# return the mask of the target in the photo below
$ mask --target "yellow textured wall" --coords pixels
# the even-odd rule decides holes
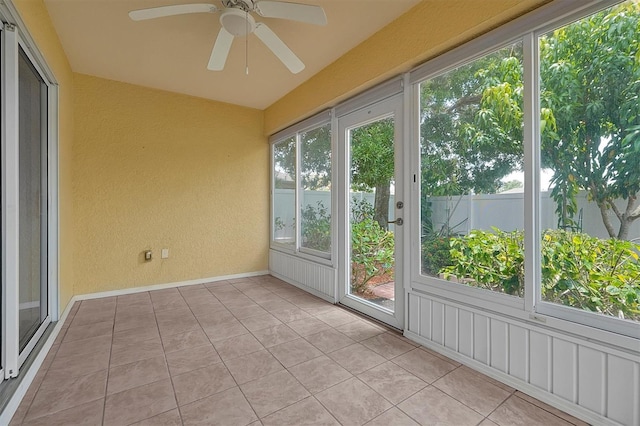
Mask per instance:
[[[81,294],[264,270],[268,269],[269,203],[269,148],[263,133],[263,112],[257,110],[146,88],[75,73],[75,86],[74,205],[76,229],[74,251],[76,278],[75,294]],[[144,263],[142,252],[152,248],[154,259]],[[160,259],[162,247],[171,250],[169,259]]]
[[[72,201],[72,152],[74,128],[73,105],[73,76],[70,66],[51,21],[46,8],[42,0],[12,0],[15,6],[42,54],[55,76],[59,89],[59,223],[59,306],[61,311],[65,308],[73,295],[74,272],[73,251],[73,237],[74,231]]]
[[[408,70],[505,22],[506,22],[551,0],[485,0],[481,1],[457,0],[425,0],[372,36],[272,105],[265,112],[265,134],[271,134],[316,112],[331,106],[369,87]]]

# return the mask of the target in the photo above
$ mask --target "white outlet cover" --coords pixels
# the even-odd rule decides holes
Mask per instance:
[[[165,259],[169,257],[169,249],[162,249],[161,254],[161,258]]]

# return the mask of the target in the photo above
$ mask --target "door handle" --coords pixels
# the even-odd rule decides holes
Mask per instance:
[[[399,226],[402,226],[403,224],[403,219],[401,218],[397,218],[396,220],[392,221],[388,221],[388,224],[395,224]]]

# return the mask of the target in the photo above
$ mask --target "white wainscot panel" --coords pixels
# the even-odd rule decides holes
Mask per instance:
[[[413,332],[417,334],[421,334],[420,325],[421,321],[420,302],[421,302],[420,298],[414,295],[409,295],[408,300],[408,329]]]
[[[516,388],[592,424],[619,424],[631,426],[640,426],[640,358],[638,353],[626,353],[612,347],[558,331],[549,330],[536,324],[485,311],[453,301],[441,299],[436,296],[410,292],[410,310],[420,309],[420,313],[411,312],[410,326],[405,333],[410,338],[432,349],[479,370]]]
[[[606,396],[605,392],[606,386],[605,380],[606,364],[606,355],[600,351],[583,346],[579,346],[578,351],[578,381],[579,385],[578,394],[578,398],[579,404],[593,411],[603,415],[606,414]]]
[[[424,338],[430,340],[432,339],[432,311],[432,302],[430,299],[414,296],[420,299],[420,331],[419,335]]]
[[[577,401],[576,395],[577,357],[577,345],[558,338],[553,338],[553,393],[566,399],[573,402]]]
[[[490,320],[489,318],[479,314],[474,314],[474,359],[484,364],[488,364],[489,360],[489,351],[490,343],[489,345],[490,328],[489,326]]]
[[[552,340],[550,336],[534,331],[530,331],[529,338],[530,357],[529,374],[529,380],[532,385],[547,391],[551,391],[551,342]]]
[[[320,264],[301,258],[275,250],[270,250],[269,265],[270,271],[273,275],[314,294],[330,301],[335,302],[335,289],[337,273],[333,267]]]
[[[490,322],[490,365],[500,371],[507,372],[508,354],[507,352],[508,348],[508,324],[503,321],[492,318]]]
[[[458,350],[458,309],[454,307],[446,305],[445,308],[445,320],[444,345],[449,348],[456,351]]]
[[[444,338],[445,318],[444,313],[445,305],[439,302],[433,301],[432,304],[432,325],[431,329],[432,335],[431,339],[435,342],[441,345],[444,344]]]
[[[625,425],[640,425],[640,364],[612,355],[608,356],[607,369],[608,375],[607,379],[608,387],[607,416]]]
[[[528,330],[524,328],[510,324],[509,327],[509,349],[508,351],[509,367],[508,373],[524,381],[528,381],[528,376],[529,336]]]
[[[458,351],[468,357],[473,358],[474,348],[474,337],[473,333],[474,325],[473,323],[474,319],[473,313],[465,310],[459,310],[458,324],[459,334]]]

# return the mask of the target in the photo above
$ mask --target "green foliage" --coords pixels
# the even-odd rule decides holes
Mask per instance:
[[[618,317],[640,320],[640,264],[639,260],[640,245],[612,238],[604,240],[584,234],[561,231],[547,231],[544,235],[542,245],[542,292],[545,300]]]
[[[618,317],[640,321],[640,245],[627,241],[612,239],[604,240],[581,233],[558,230],[546,230],[542,239],[542,294],[543,300]],[[524,260],[523,235],[521,231],[505,232],[494,228],[493,232],[474,230],[468,236],[451,239],[451,257],[454,264],[440,270],[447,277],[454,276],[460,281],[470,285],[521,296],[524,283]]]
[[[394,176],[394,118],[386,118],[352,130],[351,135],[351,176],[352,190],[369,192],[376,187],[383,185],[389,185]]]
[[[523,235],[521,231],[505,232],[494,227],[493,232],[477,230],[472,230],[467,236],[451,239],[451,249],[450,254],[453,265],[446,267],[441,271],[446,278],[453,275],[475,286],[522,297],[524,286],[524,249]]]
[[[382,228],[373,218],[374,213],[373,207],[364,200],[360,201],[354,200],[352,206],[351,229],[351,281],[352,291],[358,293],[366,292],[368,282],[375,277],[391,273],[394,266],[394,237],[393,233]]]
[[[321,201],[317,201],[317,207],[308,204],[301,212],[302,222],[301,221],[302,246],[308,248],[325,252],[329,252],[331,248],[331,214]]]
[[[422,249],[422,269],[423,273],[433,276],[438,276],[439,272],[444,268],[453,265],[450,252],[450,240],[449,236],[441,236],[433,235],[423,240]]]

